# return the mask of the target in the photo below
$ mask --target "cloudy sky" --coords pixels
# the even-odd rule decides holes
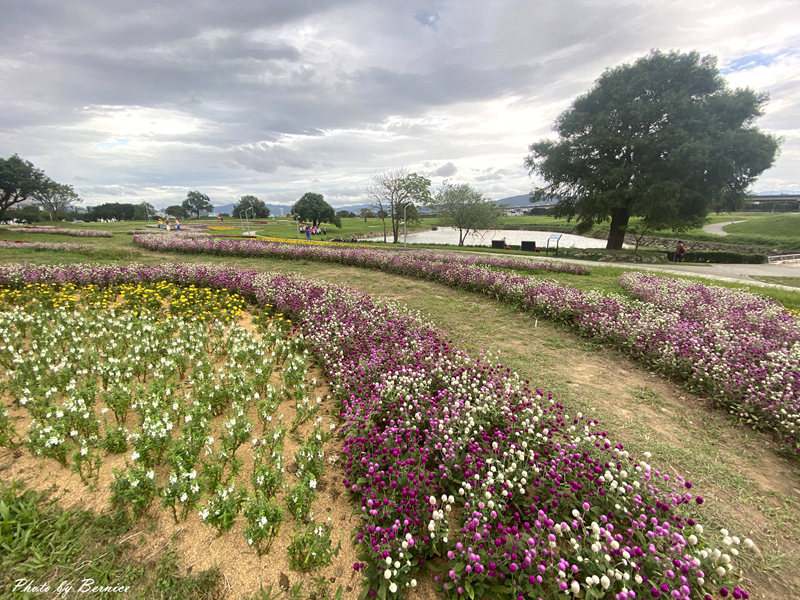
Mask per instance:
[[[260,0],[165,2],[146,0],[3,0],[0,24],[0,156],[18,152],[59,181],[73,184],[88,204],[110,201],[149,201],[161,207],[181,200],[189,188],[205,191],[217,205],[251,192],[270,202],[291,203],[306,191],[322,192],[335,206],[362,202],[371,177],[386,169],[404,167],[429,174],[437,185],[443,178],[472,183],[492,199],[529,191],[533,183],[522,164],[529,143],[552,134],[552,121],[608,67],[632,60],[653,48],[693,50],[716,55],[730,84],[770,92],[771,100],[760,126],[785,138],[780,157],[754,188],[759,191],[800,191],[800,2],[796,0],[425,0]]]

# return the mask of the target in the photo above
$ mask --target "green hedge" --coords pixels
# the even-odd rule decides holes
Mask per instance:
[[[747,264],[758,264],[767,263],[767,256],[760,254],[749,254],[726,251],[690,251],[685,254],[682,262],[707,263],[724,263]],[[673,260],[675,254],[670,251],[667,255],[668,260]]]

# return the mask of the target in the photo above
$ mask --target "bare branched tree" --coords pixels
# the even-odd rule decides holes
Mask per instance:
[[[383,222],[384,236],[384,242],[387,242],[386,217],[390,219],[393,243],[397,243],[399,238],[400,225],[404,216],[404,207],[413,206],[418,203],[428,204],[431,199],[430,187],[432,182],[427,178],[416,173],[409,173],[403,169],[388,171],[376,177],[368,190],[368,194],[372,202]]]
[[[49,183],[33,193],[32,197],[48,214],[51,221],[54,221],[56,215],[62,214],[73,204],[79,200],[79,196],[70,185],[56,183],[50,180]]]

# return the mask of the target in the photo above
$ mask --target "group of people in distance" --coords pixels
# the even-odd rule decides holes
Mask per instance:
[[[327,232],[325,228],[317,225],[312,225],[300,223],[298,226],[300,233],[304,233],[307,240],[311,240],[311,235],[326,235]]]
[[[169,217],[165,218],[159,218],[158,223],[158,229],[165,229],[167,232],[174,228],[175,231],[181,231],[181,224],[180,220],[176,217],[172,223]]]

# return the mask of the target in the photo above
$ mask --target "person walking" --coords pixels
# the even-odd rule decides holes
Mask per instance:
[[[675,256],[675,262],[683,262],[687,250],[683,241],[679,240],[676,247]]]

